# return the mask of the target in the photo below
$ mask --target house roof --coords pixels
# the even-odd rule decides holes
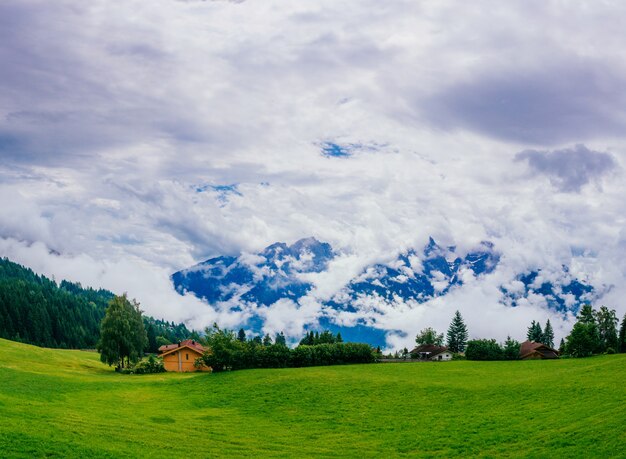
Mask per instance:
[[[541,343],[530,341],[526,341],[521,344],[520,349],[520,359],[526,357],[535,353],[541,354],[544,358],[558,358],[559,354],[557,350],[551,348]]]
[[[161,355],[165,355],[170,353],[181,348],[187,348],[192,350],[200,354],[204,353],[206,349],[204,347],[194,340],[185,340],[181,342],[167,345],[160,346],[158,350]]]
[[[443,346],[439,346],[431,344],[423,344],[414,348],[411,352],[411,354],[427,353],[431,356],[447,351],[449,347]]]

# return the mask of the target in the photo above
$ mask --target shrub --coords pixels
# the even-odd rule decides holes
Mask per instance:
[[[121,373],[126,374],[147,374],[160,373],[165,372],[164,365],[162,359],[153,357],[155,355],[150,355],[149,357],[141,360],[134,365],[130,367],[121,370]]]
[[[504,357],[503,348],[497,343],[495,339],[487,340],[489,339],[480,339],[478,340],[472,340],[468,341],[465,355],[466,355],[467,360],[502,360]]]

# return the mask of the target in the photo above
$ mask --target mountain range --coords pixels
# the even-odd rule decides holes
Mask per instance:
[[[260,333],[267,317],[263,311],[280,301],[291,301],[296,309],[312,299],[320,303],[320,313],[305,325],[306,329],[329,329],[335,332],[341,332],[345,339],[366,342],[375,345],[384,344],[387,330],[378,327],[367,320],[367,308],[374,304],[391,304],[399,302],[418,304],[446,295],[459,288],[469,279],[481,279],[492,274],[500,265],[501,255],[493,243],[486,241],[468,253],[458,254],[455,246],[439,246],[432,237],[425,247],[403,251],[390,263],[378,263],[366,267],[330,298],[317,298],[314,277],[327,271],[330,264],[340,256],[331,245],[311,237],[299,240],[291,245],[280,242],[274,243],[258,253],[216,257],[175,273],[170,277],[179,294],[191,293],[204,300],[219,310],[242,311],[245,318],[243,327],[254,333]],[[575,311],[594,296],[593,287],[569,275],[568,268],[563,266],[559,284],[545,280],[540,268],[516,275],[513,289],[510,285],[501,286],[502,304],[515,308],[530,296],[544,298],[546,306],[560,312]],[[340,313],[358,315],[359,319],[348,325],[337,318]]]

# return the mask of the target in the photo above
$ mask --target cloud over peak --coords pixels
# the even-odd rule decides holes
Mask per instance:
[[[527,150],[520,152],[514,157],[517,162],[527,162],[532,173],[548,177],[550,181],[560,192],[579,192],[583,186],[591,182],[597,182],[603,177],[618,167],[614,157],[608,153],[590,150],[584,145],[580,144],[571,148],[549,151]]]

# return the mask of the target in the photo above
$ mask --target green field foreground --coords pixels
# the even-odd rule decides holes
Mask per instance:
[[[97,353],[46,349],[0,340],[0,457],[424,457],[626,457],[626,354],[576,360],[507,362],[467,362],[382,364],[271,370],[252,370],[218,374],[118,375],[99,362]]]

